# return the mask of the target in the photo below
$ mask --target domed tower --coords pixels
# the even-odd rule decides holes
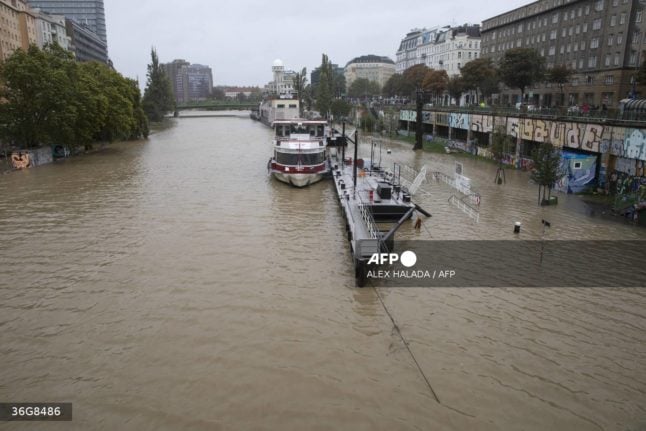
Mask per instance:
[[[273,63],[272,70],[274,77],[273,82],[277,89],[278,89],[281,84],[283,83],[284,79],[284,67],[283,63],[280,59],[276,59]]]

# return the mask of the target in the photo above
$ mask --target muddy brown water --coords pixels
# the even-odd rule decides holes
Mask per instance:
[[[646,291],[642,289],[355,289],[350,253],[332,185],[324,181],[301,191],[269,179],[265,169],[270,153],[270,129],[243,116],[217,118],[175,119],[175,125],[141,142],[118,143],[99,153],[0,177],[0,401],[73,402],[75,419],[70,423],[3,423],[0,429],[151,430],[268,430],[339,429],[358,430],[501,429],[634,430],[646,428]],[[576,197],[559,195],[559,206],[540,209],[536,204],[536,187],[528,183],[526,173],[508,171],[506,186],[494,185],[495,165],[463,158],[465,172],[482,195],[480,222],[476,223],[447,203],[452,190],[440,183],[428,183],[418,201],[434,214],[418,233],[407,223],[398,236],[413,239],[513,239],[513,222],[522,221],[524,238],[539,239],[544,217],[553,224],[547,235],[561,239],[645,239],[646,231],[599,216]],[[412,152],[406,144],[392,143],[392,155],[382,154],[384,165],[396,162],[452,173],[455,156]],[[404,345],[380,299],[396,323],[415,359]],[[420,368],[439,397],[438,404],[420,372]]]

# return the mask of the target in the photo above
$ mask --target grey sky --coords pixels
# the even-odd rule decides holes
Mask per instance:
[[[271,64],[279,57],[288,69],[299,70],[305,66],[309,72],[321,63],[321,53],[326,53],[333,62],[343,66],[354,57],[367,54],[386,55],[395,60],[395,53],[402,37],[412,28],[451,24],[475,23],[531,2],[530,0],[436,0],[399,2],[391,0],[328,0],[315,2],[288,0],[273,2],[258,0],[184,0],[180,1],[154,0],[105,0],[109,52],[117,71],[132,78],[139,77],[141,85],[145,85],[146,66],[150,59],[150,47],[155,46],[163,63],[180,57],[192,63],[208,64],[214,71],[214,85],[263,85],[271,80]]]

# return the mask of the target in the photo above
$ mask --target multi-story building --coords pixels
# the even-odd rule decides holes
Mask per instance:
[[[417,45],[422,43],[422,35],[431,31],[432,30],[422,29],[412,29],[404,38],[401,42],[396,54],[396,73],[402,73],[407,69],[417,64],[421,64],[423,62],[417,52]]]
[[[480,25],[464,25],[455,27],[447,26],[428,29],[416,29],[407,34],[400,44],[397,54],[396,71],[400,73],[412,66],[419,64],[423,64],[436,70],[446,70],[449,76],[459,75],[462,65],[480,56]]]
[[[192,64],[182,59],[177,59],[170,63],[162,64],[170,81],[175,97],[176,103],[180,104],[188,102],[205,100],[211,96],[213,92],[213,76],[211,68],[208,66],[197,64]]]
[[[106,64],[110,64],[108,58],[107,45],[98,35],[84,25],[80,24],[76,21],[69,19],[65,19],[67,34],[71,39],[71,48],[75,55],[77,61],[97,61]]]
[[[36,19],[35,15],[24,0],[0,0],[0,60],[7,59],[16,49],[27,49],[30,44],[37,44]]]
[[[346,64],[344,73],[346,81],[346,87],[349,88],[356,79],[363,78],[378,83],[381,88],[396,71],[395,62],[387,56],[365,55],[353,59]]]
[[[35,8],[39,8],[46,12],[58,15],[62,15],[79,23],[84,25],[99,36],[100,39],[107,45],[107,39],[105,17],[104,4],[103,0],[28,0],[29,4]]]
[[[265,87],[265,93],[281,96],[291,96],[294,92],[293,84],[296,72],[289,70],[285,70],[283,62],[277,58],[272,64],[273,81],[269,82]]]
[[[564,90],[564,99],[561,103],[561,92],[556,84],[539,84],[526,91],[527,102],[544,106],[551,106],[563,103],[572,105],[586,103],[593,106],[616,106],[619,100],[629,96],[633,89],[632,81],[640,64],[644,59],[644,7],[640,0],[540,0],[486,20],[482,24],[482,56],[499,61],[507,50],[514,48],[533,48],[542,55],[548,68],[562,64],[572,69],[573,74]],[[519,102],[520,90],[504,88],[499,96],[503,104]]]
[[[67,34],[65,19],[65,17],[61,15],[51,15],[38,9],[34,9],[36,16],[37,45],[42,48],[49,44],[57,44],[66,50],[71,50],[71,38]]]

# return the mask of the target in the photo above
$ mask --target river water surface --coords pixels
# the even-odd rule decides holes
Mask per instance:
[[[287,430],[323,429],[371,430],[487,429],[646,430],[646,291],[641,289],[357,289],[339,207],[331,184],[324,181],[306,189],[295,189],[267,178],[271,130],[243,116],[215,118],[181,118],[146,141],[115,144],[98,153],[0,177],[0,401],[73,402],[74,422],[49,424],[38,429],[111,430]],[[527,173],[507,171],[507,185],[494,185],[495,165],[464,159],[465,173],[482,195],[480,222],[476,223],[448,204],[451,189],[439,183],[429,183],[417,201],[434,214],[418,233],[407,223],[398,236],[413,239],[513,239],[513,222],[522,221],[524,239],[539,239],[544,217],[552,223],[548,236],[560,239],[645,239],[646,231],[608,219],[573,197],[560,195],[559,206],[538,209],[535,186],[528,184]],[[412,152],[407,144],[391,144],[392,155],[383,154],[384,164],[396,162],[452,173],[454,157]],[[4,423],[0,429],[35,430],[34,423]]]

